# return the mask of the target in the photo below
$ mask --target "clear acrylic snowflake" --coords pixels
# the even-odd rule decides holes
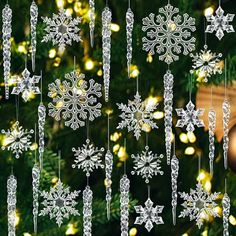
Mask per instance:
[[[49,115],[54,117],[58,122],[61,118],[65,120],[65,125],[70,127],[75,130],[85,125],[85,122],[88,118],[91,122],[96,118],[101,115],[101,103],[97,103],[97,98],[102,97],[101,89],[101,85],[97,83],[92,79],[89,80],[89,84],[84,80],[85,76],[84,74],[78,74],[75,70],[65,75],[66,80],[62,82],[58,79],[54,82],[56,83],[49,84],[49,91],[48,96],[52,98],[54,104],[50,103],[48,104],[49,110]]]
[[[40,88],[35,85],[38,84],[41,78],[41,76],[38,76],[34,75],[31,77],[30,78],[30,73],[26,67],[22,73],[22,77],[15,76],[14,79],[15,84],[16,82],[16,87],[13,88],[12,93],[13,94],[20,95],[18,94],[22,93],[22,97],[26,103],[29,100],[31,92],[33,94],[40,94]]]
[[[222,72],[222,70],[220,66],[219,65],[220,59],[222,56],[222,54],[221,53],[217,54],[210,51],[212,50],[208,50],[208,46],[206,45],[204,45],[204,49],[199,53],[194,54],[190,54],[191,58],[192,57],[193,62],[193,66],[191,67],[194,69],[189,72],[194,73],[195,70],[201,77],[204,77],[206,83],[208,80],[207,78],[212,76],[212,75],[217,73],[221,74]]]
[[[230,14],[224,15],[224,10],[219,6],[215,13],[217,14],[213,15],[206,16],[207,22],[211,23],[207,26],[207,27],[205,32],[210,33],[214,33],[212,32],[216,31],[216,35],[219,40],[221,40],[222,39],[224,35],[224,31],[227,31],[225,32],[230,33],[235,32],[233,26],[229,23],[233,21],[235,14]]]
[[[179,58],[178,54],[182,54],[186,55],[195,49],[195,38],[190,35],[196,30],[195,23],[195,19],[191,17],[186,13],[182,16],[177,13],[179,13],[179,9],[169,4],[167,4],[164,8],[160,8],[159,13],[161,14],[156,16],[152,13],[147,17],[143,19],[143,25],[142,29],[145,33],[147,30],[147,37],[142,38],[143,45],[143,49],[153,55],[155,54],[155,49],[158,54],[160,54],[159,59],[166,62],[168,64],[178,60]]]
[[[212,194],[204,190],[202,185],[203,184],[199,183],[196,186],[196,190],[190,189],[190,194],[183,192],[184,193],[179,193],[181,198],[184,200],[184,204],[183,202],[182,205],[185,209],[181,212],[179,216],[180,218],[184,218],[188,216],[190,217],[190,221],[195,220],[199,228],[202,226],[204,219],[209,219],[209,216],[215,217],[219,217],[218,213],[213,209],[218,205],[214,201],[218,198],[220,193],[216,193],[216,192]]]
[[[23,152],[24,151],[28,151],[26,150],[30,149],[32,135],[34,132],[34,130],[30,129],[32,130],[23,129],[21,125],[20,127],[18,120],[10,129],[1,131],[2,134],[6,135],[5,139],[4,144],[2,147],[2,151],[6,149],[16,155],[14,157],[18,159]]]
[[[63,184],[59,178],[58,182],[55,187],[52,187],[49,192],[43,191],[42,190],[41,195],[44,199],[41,204],[45,207],[41,210],[39,216],[42,216],[49,215],[50,219],[51,219],[55,218],[56,222],[58,224],[59,228],[63,222],[64,219],[69,219],[70,215],[78,216],[79,214],[78,210],[74,209],[77,203],[75,200],[79,195],[80,191],[76,191],[70,192],[70,188],[68,187],[64,187]]]
[[[165,172],[161,171],[161,165],[160,167],[161,160],[163,157],[162,153],[160,156],[159,156],[151,151],[149,151],[149,147],[147,145],[145,148],[145,151],[142,151],[142,153],[137,155],[136,156],[132,154],[131,157],[132,158],[134,159],[134,171],[131,172],[132,175],[137,174],[137,175],[141,175],[145,180],[146,183],[149,183],[149,179],[158,174],[163,175],[163,173]]]
[[[194,111],[195,106],[192,102],[191,99],[188,104],[186,106],[187,109],[186,110],[182,109],[184,108],[176,109],[177,115],[181,117],[182,118],[178,120],[176,126],[177,127],[183,128],[185,125],[188,132],[193,132],[195,129],[194,125],[195,126],[200,127],[204,127],[204,123],[203,120],[200,120],[199,117],[203,115],[204,111],[204,109],[202,108],[195,110]]]
[[[45,42],[52,41],[53,45],[59,45],[59,47],[63,50],[64,50],[66,45],[71,45],[73,40],[77,42],[82,41],[80,36],[78,34],[79,30],[78,25],[81,21],[81,17],[72,18],[72,16],[66,14],[66,10],[64,9],[60,9],[58,14],[53,14],[53,17],[51,18],[46,17],[42,17],[43,21],[46,25],[45,29],[46,33],[46,34],[43,38],[42,42]]]
[[[153,227],[153,223],[158,224],[156,225],[163,224],[164,224],[162,217],[158,215],[162,213],[164,206],[161,206],[157,205],[154,207],[153,208],[153,203],[149,197],[146,202],[144,207],[140,205],[134,207],[137,214],[139,214],[141,215],[137,217],[134,223],[134,224],[138,224],[140,225],[144,223],[145,223],[145,228],[150,232]]]
[[[144,125],[149,125],[152,129],[157,128],[158,128],[154,121],[153,120],[153,113],[157,107],[159,105],[157,104],[153,106],[148,106],[147,107],[146,102],[141,101],[141,97],[137,91],[133,101],[129,100],[128,101],[128,105],[122,104],[124,103],[118,104],[117,103],[118,108],[122,111],[121,115],[118,116],[122,118],[122,119],[117,128],[122,129],[126,127],[128,128],[128,132],[133,131],[136,138],[138,140],[141,135],[141,131],[144,130]]]
[[[80,148],[77,149],[73,148],[72,150],[74,153],[75,158],[74,163],[73,165],[72,163],[72,168],[76,168],[81,169],[85,172],[86,172],[86,176],[89,177],[91,172],[93,172],[94,169],[103,168],[104,168],[104,164],[103,166],[101,158],[102,157],[104,150],[104,148],[99,149],[92,144],[89,139],[87,139],[85,144]]]

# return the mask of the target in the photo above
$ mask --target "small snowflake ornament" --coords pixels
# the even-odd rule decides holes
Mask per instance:
[[[144,151],[141,152],[143,153],[136,155],[136,156],[132,154],[131,157],[132,158],[134,159],[134,171],[131,172],[132,175],[136,174],[142,176],[142,178],[144,178],[146,183],[149,183],[149,178],[150,180],[153,176],[158,174],[163,175],[164,172],[161,169],[161,165],[160,167],[161,160],[163,157],[163,155],[158,156],[158,155],[149,150],[149,146],[146,146]]]
[[[179,59],[178,55],[182,53],[186,55],[195,49],[195,38],[191,34],[196,30],[195,23],[195,19],[191,17],[186,13],[182,16],[177,13],[179,13],[179,9],[169,4],[167,4],[164,8],[160,8],[159,13],[161,14],[156,16],[152,13],[147,17],[143,19],[143,25],[142,30],[147,33],[147,37],[142,38],[143,45],[143,49],[152,55],[155,55],[155,49],[157,53],[160,54],[159,58],[161,61],[165,61],[165,63],[170,64],[175,61]]]
[[[141,215],[137,217],[134,223],[134,224],[138,224],[140,225],[144,223],[145,223],[145,228],[150,232],[153,227],[153,223],[158,224],[156,225],[163,224],[164,224],[162,217],[158,215],[162,213],[164,206],[160,206],[158,205],[154,207],[153,208],[153,203],[149,197],[146,202],[144,207],[140,205],[134,207],[137,214],[139,214]]]
[[[213,33],[215,30],[217,38],[220,40],[222,39],[224,35],[224,31],[228,33],[230,33],[235,32],[233,26],[229,24],[233,21],[235,14],[230,14],[224,15],[224,10],[219,6],[215,13],[215,15],[212,15],[206,16],[207,22],[211,23],[207,26],[205,33]]]
[[[138,140],[141,135],[141,131],[144,129],[144,125],[149,125],[152,129],[157,128],[158,128],[154,121],[153,120],[153,113],[156,109],[158,105],[159,104],[156,104],[152,106],[147,106],[147,104],[143,101],[142,101],[138,91],[137,91],[133,101],[129,100],[128,101],[128,105],[122,104],[124,103],[118,104],[117,103],[118,108],[122,111],[122,115],[119,115],[122,119],[117,128],[119,129],[128,128],[128,132],[133,131],[136,138]]]
[[[14,157],[18,159],[23,152],[23,151],[27,151],[30,148],[32,135],[34,132],[34,130],[30,129],[32,130],[23,129],[21,125],[20,127],[18,120],[10,129],[1,131],[2,134],[6,135],[5,140],[4,146],[2,146],[2,150],[4,150],[6,149],[16,155]]]
[[[185,209],[180,213],[179,218],[184,218],[188,216],[190,217],[190,221],[195,220],[196,220],[196,223],[199,228],[202,226],[204,219],[209,219],[209,216],[215,217],[219,217],[218,213],[213,209],[217,206],[217,202],[216,204],[215,201],[219,196],[221,194],[216,192],[212,194],[210,193],[205,191],[201,183],[196,184],[196,190],[190,189],[190,194],[183,192],[184,193],[179,193],[181,198],[185,201],[182,205]]]
[[[184,108],[176,109],[177,115],[181,117],[182,118],[178,120],[176,126],[177,127],[183,128],[185,125],[188,132],[193,132],[195,129],[194,125],[195,126],[200,127],[204,127],[204,123],[203,120],[200,120],[199,117],[203,115],[204,111],[204,109],[200,108],[201,109],[194,110],[195,106],[192,102],[191,99],[188,104],[186,106],[187,109],[186,110],[182,109]]]
[[[58,78],[54,83],[49,84],[49,91],[48,96],[53,98],[53,104],[49,102],[49,115],[53,117],[58,121],[62,118],[65,120],[65,125],[70,127],[75,130],[85,125],[85,121],[88,119],[92,121],[96,118],[101,115],[101,103],[97,103],[97,98],[102,97],[101,89],[101,85],[97,83],[92,79],[89,80],[89,86],[87,81],[85,81],[85,74],[78,74],[75,70],[65,75],[66,80],[61,82]]]
[[[63,222],[64,219],[69,219],[70,215],[78,216],[79,214],[78,210],[74,208],[77,204],[78,203],[74,200],[78,197],[80,191],[78,191],[70,192],[70,188],[68,187],[65,188],[62,183],[60,179],[59,179],[57,184],[56,186],[51,188],[49,192],[43,191],[42,190],[41,195],[44,199],[42,203],[41,203],[44,208],[41,210],[39,216],[42,216],[49,215],[50,219],[55,219],[59,227],[60,227]]]
[[[103,168],[104,168],[104,164],[103,166],[101,158],[102,157],[104,150],[104,148],[99,149],[92,144],[89,139],[87,139],[85,144],[80,148],[77,149],[73,148],[72,150],[74,153],[75,158],[74,163],[72,166],[72,168],[76,168],[81,169],[85,172],[86,172],[86,176],[89,177],[91,172],[93,172],[94,169]]]
[[[45,42],[52,41],[53,45],[58,45],[61,50],[64,50],[66,45],[71,45],[73,40],[74,41],[78,42],[82,41],[80,36],[78,34],[79,30],[78,25],[81,21],[81,17],[72,18],[71,14],[68,16],[65,9],[60,9],[58,15],[54,13],[52,18],[44,17],[42,17],[43,21],[46,25],[46,26],[45,30],[46,34],[43,38],[42,42]]]
[[[12,94],[19,95],[21,92],[23,100],[26,102],[29,100],[31,92],[33,94],[40,94],[40,90],[38,86],[35,85],[38,84],[41,78],[41,76],[38,76],[34,75],[31,77],[30,78],[30,73],[26,67],[22,73],[22,77],[15,76],[14,79],[15,84],[16,82],[16,87],[13,88]]]
[[[222,74],[222,70],[220,66],[219,65],[220,59],[222,56],[222,54],[220,52],[219,54],[211,52],[211,50],[208,50],[208,46],[206,45],[204,45],[204,49],[199,53],[194,54],[190,54],[190,55],[192,58],[193,64],[192,68],[194,69],[189,72],[193,73],[196,71],[200,77],[204,77],[204,81],[207,82],[209,77],[213,76],[212,75],[217,73]]]

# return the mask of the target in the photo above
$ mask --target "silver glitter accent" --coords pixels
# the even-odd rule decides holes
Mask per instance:
[[[8,4],[7,3],[2,11],[2,24],[3,22],[2,29],[2,37],[3,41],[2,45],[3,49],[3,66],[4,74],[5,92],[5,98],[8,99],[9,99],[9,85],[8,83],[10,78],[11,62],[11,42],[12,24],[12,10]]]
[[[92,236],[92,209],[93,193],[89,186],[86,186],[85,190],[83,192],[83,235],[86,236]]]
[[[229,222],[230,208],[231,204],[230,203],[230,199],[227,193],[225,193],[222,200],[223,210],[223,236],[229,236]]]
[[[89,24],[90,32],[90,43],[93,48],[94,45],[94,36],[95,20],[95,1],[93,0],[89,0],[89,16],[90,20]]]
[[[105,101],[107,102],[109,98],[109,94],[110,78],[110,68],[111,48],[111,26],[112,14],[111,10],[107,7],[105,7],[102,13],[102,41],[103,61],[103,74],[105,93]]]

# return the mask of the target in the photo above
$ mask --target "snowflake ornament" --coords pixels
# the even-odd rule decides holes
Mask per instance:
[[[41,76],[38,76],[34,75],[31,77],[30,78],[30,73],[26,67],[22,73],[22,77],[15,76],[14,79],[15,84],[16,82],[16,87],[13,88],[12,93],[13,94],[18,95],[21,93],[22,93],[22,97],[25,102],[26,102],[29,100],[31,92],[33,94],[40,94],[40,88],[35,85],[38,84],[41,78]]]
[[[158,224],[156,225],[163,224],[164,224],[162,217],[158,215],[162,213],[164,206],[160,206],[158,205],[154,207],[153,208],[153,203],[149,197],[146,202],[144,207],[140,205],[134,207],[137,214],[140,214],[140,216],[136,218],[134,224],[138,224],[140,225],[144,223],[145,223],[145,228],[150,232],[153,227],[153,223]]]
[[[91,172],[93,172],[94,169],[102,168],[103,170],[104,166],[102,163],[101,157],[102,157],[104,150],[104,148],[99,149],[92,144],[89,139],[87,139],[85,144],[80,148],[77,149],[73,148],[72,147],[72,151],[76,154],[74,154],[75,157],[74,164],[72,164],[72,168],[76,168],[81,169],[85,172],[86,172],[86,176],[89,177]]]
[[[217,206],[217,202],[216,204],[215,201],[219,196],[221,194],[216,192],[212,194],[210,193],[205,191],[201,183],[196,184],[196,190],[190,189],[190,194],[183,192],[184,193],[179,193],[181,198],[185,201],[182,205],[185,209],[180,213],[179,218],[184,218],[188,216],[190,217],[190,221],[195,220],[196,220],[196,223],[199,228],[202,226],[204,219],[209,219],[209,216],[215,217],[219,217],[218,213],[213,209]]]
[[[199,53],[194,54],[190,54],[190,55],[192,58],[193,64],[192,68],[194,69],[190,71],[190,73],[194,73],[195,71],[202,77],[204,77],[204,81],[206,82],[208,81],[208,77],[211,77],[212,75],[217,73],[222,74],[222,70],[220,66],[219,65],[220,59],[222,56],[222,54],[220,52],[219,54],[211,52],[211,50],[208,50],[208,46],[206,45],[204,45],[204,49]]]
[[[211,23],[208,25],[205,31],[207,33],[213,33],[215,30],[217,38],[220,40],[222,39],[224,35],[224,31],[228,33],[230,33],[235,32],[233,26],[229,23],[233,21],[235,14],[230,14],[224,15],[224,10],[219,6],[215,13],[217,14],[213,15],[206,16],[207,22]]]
[[[196,110],[194,110],[195,106],[192,102],[191,99],[188,104],[186,106],[187,109],[186,110],[182,109],[184,108],[176,109],[177,115],[181,117],[182,118],[178,120],[176,126],[177,127],[183,128],[185,125],[188,132],[193,132],[195,129],[194,125],[195,126],[200,127],[204,127],[204,123],[203,120],[200,120],[199,117],[203,115],[205,109],[201,108]]]
[[[142,178],[144,178],[146,183],[149,183],[149,178],[150,180],[153,176],[158,174],[163,175],[164,173],[161,169],[160,163],[163,156],[162,154],[159,156],[151,151],[149,151],[149,146],[146,146],[144,151],[136,156],[132,154],[131,157],[132,158],[134,159],[134,171],[131,172],[132,175],[136,174],[142,176]]]
[[[2,150],[4,150],[6,149],[16,155],[14,157],[18,159],[23,152],[24,151],[28,151],[26,150],[30,149],[32,135],[34,132],[34,130],[32,128],[31,130],[23,129],[21,125],[20,127],[18,120],[12,127],[6,131],[4,130],[1,131],[2,134],[6,135],[4,145],[2,146]]]
[[[65,9],[60,9],[58,14],[53,14],[53,17],[51,18],[46,17],[42,17],[43,21],[46,25],[46,26],[45,30],[46,34],[43,38],[42,42],[45,42],[52,41],[53,45],[58,45],[61,50],[64,50],[66,45],[71,45],[73,40],[74,41],[78,42],[82,41],[80,36],[78,34],[79,30],[78,25],[81,21],[81,17],[74,18],[73,19],[71,15],[68,16]]]
[[[152,106],[147,106],[146,102],[142,101],[141,97],[137,91],[133,101],[129,100],[128,101],[128,105],[122,104],[124,103],[118,104],[117,103],[118,108],[122,111],[122,115],[119,115],[122,119],[117,128],[122,129],[126,127],[128,128],[128,132],[133,131],[136,138],[138,140],[141,135],[141,131],[144,130],[144,126],[147,125],[151,127],[152,129],[157,128],[158,128],[154,121],[153,120],[153,113],[157,107],[159,105],[157,104],[156,104]]]
[[[48,96],[52,98],[55,105],[49,102],[49,115],[53,117],[58,121],[62,118],[65,120],[65,125],[70,127],[75,130],[85,125],[85,122],[88,118],[91,122],[96,118],[101,115],[101,103],[97,103],[97,98],[102,97],[101,89],[101,85],[97,83],[92,79],[89,80],[89,84],[84,80],[85,76],[84,74],[78,74],[75,70],[65,75],[66,80],[62,82],[58,79],[53,83],[49,84],[49,91]]]
[[[152,55],[155,55],[155,49],[157,53],[160,54],[159,58],[161,61],[165,61],[165,63],[170,64],[173,62],[178,60],[179,58],[178,54],[182,54],[186,55],[195,49],[195,43],[196,39],[190,35],[196,30],[195,23],[195,19],[191,17],[186,13],[182,16],[177,13],[179,13],[179,9],[169,4],[167,4],[164,8],[160,8],[159,13],[161,14],[156,16],[152,13],[147,17],[142,20],[143,24],[142,30],[145,32],[147,31],[147,37],[142,38],[143,45],[143,49]]]
[[[79,212],[75,208],[75,207],[77,203],[75,200],[78,196],[80,191],[78,191],[70,192],[70,188],[68,187],[65,188],[62,183],[60,179],[59,179],[57,184],[56,186],[51,188],[49,192],[43,191],[42,190],[41,195],[44,199],[42,203],[43,207],[44,207],[40,212],[39,216],[42,216],[49,215],[50,219],[51,219],[55,218],[56,222],[58,224],[59,228],[63,222],[64,219],[69,219],[70,215],[79,216]]]

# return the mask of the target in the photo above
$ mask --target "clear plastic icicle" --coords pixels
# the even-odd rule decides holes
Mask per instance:
[[[95,21],[95,1],[93,0],[89,0],[89,17],[90,23],[89,21],[90,35],[90,42],[92,48],[94,45],[94,37]]]
[[[229,225],[228,220],[229,222],[230,208],[230,199],[226,191],[226,179],[225,182],[225,192],[222,200],[223,210],[223,236],[229,236],[229,228],[228,230]]]

